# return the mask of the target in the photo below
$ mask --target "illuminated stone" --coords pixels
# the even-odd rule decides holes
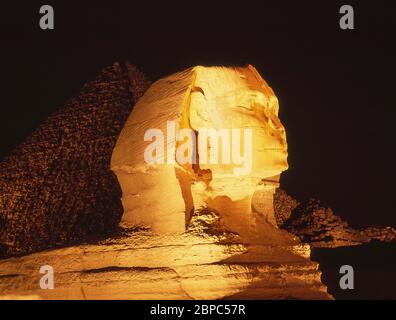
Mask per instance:
[[[253,66],[243,67],[195,67],[159,80],[153,84],[135,106],[119,138],[113,153],[111,167],[117,176],[123,192],[122,199],[124,210],[122,221],[123,226],[147,226],[157,233],[183,233],[188,226],[193,210],[208,208],[218,211],[227,229],[247,236],[259,232],[262,219],[275,225],[272,202],[274,190],[278,186],[279,174],[287,168],[287,147],[285,130],[278,117],[278,101],[272,90]],[[178,155],[188,139],[178,139],[179,132],[192,132],[192,152],[189,163],[181,162]],[[146,155],[155,148],[156,163],[148,163]]]
[[[258,244],[242,244],[240,237],[220,229],[218,217],[209,211],[193,215],[189,230],[181,235],[156,235],[148,230],[130,230],[122,235],[97,243],[50,250],[22,257],[0,260],[0,299],[29,299],[34,297],[38,299],[220,299],[224,298],[239,299],[330,299],[325,287],[321,282],[321,273],[317,263],[309,260],[310,250],[309,245],[290,242],[290,238],[277,229],[281,236],[276,239],[278,243]],[[42,290],[38,285],[40,277],[39,269],[42,260],[56,271],[54,289],[50,290]],[[275,230],[268,228],[268,233],[273,237]]]

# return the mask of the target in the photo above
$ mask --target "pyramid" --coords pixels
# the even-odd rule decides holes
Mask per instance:
[[[112,150],[120,132],[134,104],[148,86],[148,82],[142,73],[130,64],[116,63],[106,68],[93,80],[85,84],[80,93],[71,99],[41,125],[21,144],[0,162],[0,256],[25,254],[53,246],[62,245],[93,236],[99,236],[112,231],[118,224],[122,214],[119,185],[114,175],[109,169]]]

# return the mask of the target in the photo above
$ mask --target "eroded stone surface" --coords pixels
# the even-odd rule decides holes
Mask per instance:
[[[280,173],[287,169],[287,147],[285,130],[278,117],[278,100],[271,89],[254,67],[204,67],[198,66],[159,80],[153,84],[135,106],[118,140],[112,156],[112,169],[117,175],[123,192],[122,199],[124,210],[122,226],[140,226],[149,227],[158,234],[171,233],[184,233],[192,211],[207,208],[218,211],[230,231],[234,231],[247,237],[260,233],[261,219],[276,225],[273,213],[273,194],[278,184]],[[194,151],[191,161],[186,163],[178,158],[178,147],[183,147],[185,141],[173,138],[186,130],[194,133],[192,145]],[[147,138],[147,133],[156,130],[165,136],[155,136],[162,148],[155,149],[156,163],[148,163],[145,154],[151,144]],[[216,134],[224,133],[231,140],[202,138],[205,130],[215,130]],[[249,149],[245,162],[230,161],[231,155],[244,153]],[[240,149],[234,153],[233,147]],[[238,130],[236,136],[232,130]]]
[[[314,247],[328,247],[333,248],[343,246],[349,246],[358,245],[372,241],[391,242],[396,240],[396,229],[390,226],[384,227],[376,226],[372,226],[364,228],[355,229],[349,226],[347,222],[342,220],[340,217],[334,214],[332,209],[324,206],[318,200],[312,199],[298,206],[284,223],[281,227],[296,235],[304,242],[308,243]],[[283,207],[282,202],[290,200],[286,197],[281,198],[276,198],[277,204],[274,206],[283,212],[288,211],[288,207]]]
[[[0,297],[55,299],[229,299],[283,299],[287,298],[304,299],[331,299],[321,282],[318,264],[309,260],[310,250],[309,246],[300,244],[298,240],[285,236],[286,232],[269,225],[270,234],[255,243],[245,243],[240,236],[227,232],[216,214],[207,210],[192,217],[187,232],[181,235],[155,235],[149,230],[128,230],[116,237],[110,238],[102,242],[42,252],[19,258],[13,258],[0,261]],[[50,264],[55,270],[55,290],[39,290],[39,269],[42,264]],[[282,242],[277,241],[282,238]]]

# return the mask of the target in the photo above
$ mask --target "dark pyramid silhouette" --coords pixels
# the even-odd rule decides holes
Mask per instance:
[[[72,98],[40,126],[20,145],[0,163],[0,256],[4,257],[28,253],[52,247],[107,234],[117,226],[123,212],[120,197],[121,193],[116,177],[110,170],[110,162],[112,151],[121,130],[134,104],[147,88],[149,83],[143,74],[132,65],[116,63],[106,68],[93,80],[84,85],[79,95]]]

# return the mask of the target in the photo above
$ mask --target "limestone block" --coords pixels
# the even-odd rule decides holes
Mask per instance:
[[[281,242],[275,234],[282,231],[272,227],[271,233],[273,240],[265,244],[250,244],[242,243],[240,237],[225,233],[217,234],[217,222],[215,214],[207,213],[192,217],[191,224],[196,227],[180,235],[157,235],[147,230],[135,229],[100,242],[57,249],[4,260],[0,260],[0,299],[135,299],[323,299],[332,299],[321,282],[321,274],[318,264],[309,260],[310,247],[296,242]],[[55,271],[54,290],[44,290],[39,287],[40,274],[39,269],[43,262],[51,265]],[[199,228],[204,219],[205,229]]]

